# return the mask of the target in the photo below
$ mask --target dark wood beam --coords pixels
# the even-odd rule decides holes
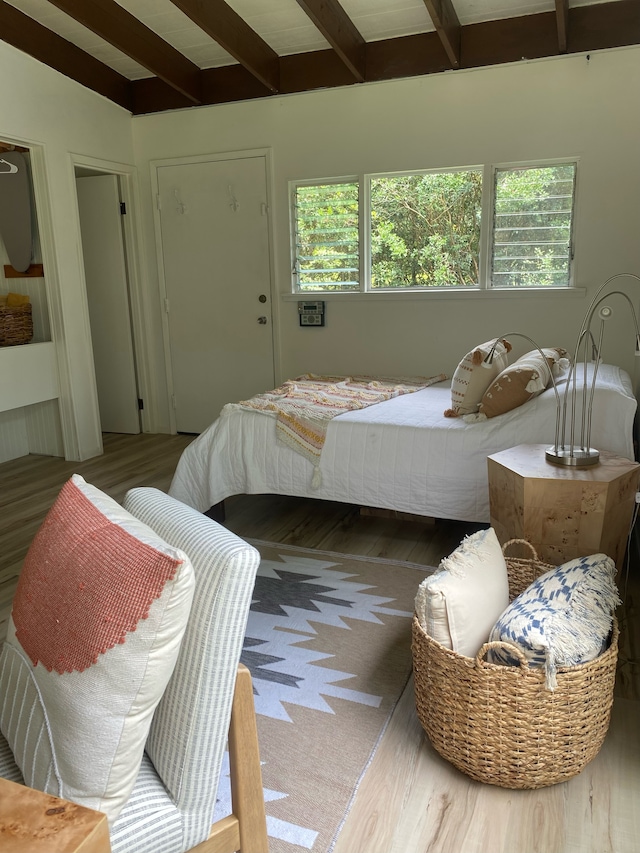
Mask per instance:
[[[54,5],[95,33],[187,97],[194,104],[201,104],[201,88],[200,69],[193,63],[128,12],[114,0],[48,0]]]
[[[54,69],[136,114],[141,114],[192,106],[196,103],[215,104],[266,97],[275,91],[241,64],[196,72],[201,95],[196,101],[165,75],[132,82],[5,2],[0,0],[0,38]],[[560,9],[565,5],[556,0],[556,11],[464,26],[460,28],[459,68],[471,68],[555,55],[562,49]],[[566,53],[579,53],[640,44],[640,0],[617,0],[566,10]],[[365,64],[367,81],[384,80],[435,73],[451,68],[451,58],[438,31],[419,35],[384,40],[365,44]],[[279,92],[290,93],[353,84],[354,74],[335,50],[324,50],[284,57],[278,60]],[[49,0],[61,8],[81,10],[84,4],[79,0]],[[89,18],[98,9],[113,10],[113,0],[92,0]],[[139,53],[147,48],[139,45],[133,52],[125,51],[140,61]]]
[[[329,43],[358,83],[366,80],[366,43],[348,15],[337,0],[297,0],[298,4],[302,8]]]
[[[215,41],[219,44],[256,78],[274,94],[280,90],[280,71],[278,54],[223,0],[171,0],[174,4]]]
[[[458,68],[460,64],[461,25],[451,0],[423,0],[426,6],[435,28],[453,68]]]
[[[570,9],[569,18],[570,39],[568,43],[568,52],[572,53],[640,44],[640,0],[616,0],[618,1]]]
[[[7,3],[0,0],[0,39],[13,46],[53,69],[130,111],[133,109],[133,87],[129,80],[112,69],[45,27]]]
[[[569,11],[568,0],[555,0],[558,40],[558,47],[559,53],[563,54],[567,52],[568,46],[568,35]]]
[[[557,37],[555,11],[538,14],[478,23],[462,27],[461,50],[461,68],[471,68],[488,66],[553,56],[557,56]]]
[[[240,64],[236,64],[217,68],[202,70],[203,90],[203,102],[208,105],[228,103],[244,100],[254,100],[272,96],[269,90]],[[184,96],[169,87],[157,78],[147,78],[134,82],[134,114],[146,114],[190,107],[191,105]]]
[[[436,32],[425,33],[373,42],[367,45],[368,81],[379,81],[426,75],[451,70],[450,61]]]
[[[554,11],[532,15],[461,26],[460,67],[468,69],[558,55],[557,15]],[[640,0],[616,0],[612,2],[570,9],[567,53],[580,53],[640,44]],[[429,33],[371,42],[366,45],[367,81],[380,81],[438,73],[451,68],[450,60],[437,33]],[[348,85],[354,78],[332,49],[282,57],[280,61],[283,94]],[[203,70],[203,104],[218,104],[268,96],[267,90],[240,65]],[[190,102],[157,79],[133,81],[134,115],[188,106]]]

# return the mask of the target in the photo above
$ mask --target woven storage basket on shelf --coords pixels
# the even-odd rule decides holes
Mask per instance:
[[[33,336],[33,331],[32,308],[31,303],[17,306],[0,306],[0,346],[8,346],[24,344],[30,342]]]
[[[434,748],[454,766],[475,780],[507,788],[538,788],[561,782],[578,774],[599,752],[609,726],[618,651],[618,627],[615,618],[609,647],[596,659],[576,666],[557,670],[557,686],[554,691],[546,690],[544,668],[529,668],[523,654],[513,646],[508,647],[523,662],[517,667],[489,664],[484,659],[488,650],[501,643],[486,643],[472,659],[447,649],[427,635],[414,614],[412,646],[416,705],[419,719]],[[539,561],[533,547],[523,540],[511,540],[503,546],[509,576],[510,596],[515,597],[540,575],[555,567]],[[531,548],[532,558],[510,558],[505,552],[514,542]]]

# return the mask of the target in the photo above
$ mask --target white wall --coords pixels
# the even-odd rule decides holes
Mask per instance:
[[[276,286],[281,295],[291,292],[287,182],[292,179],[317,178],[390,170],[419,169],[579,156],[580,160],[576,232],[576,282],[582,294],[478,294],[442,298],[439,293],[386,299],[368,296],[327,298],[327,326],[323,329],[299,329],[295,301],[278,298],[279,379],[301,372],[429,373],[452,372],[461,356],[475,344],[512,329],[528,334],[545,346],[561,345],[573,350],[577,330],[590,296],[609,275],[623,271],[640,272],[640,48],[632,48],[581,56],[573,56],[470,71],[457,71],[402,81],[395,81],[133,118],[134,143],[140,178],[149,271],[156,269],[149,160],[269,147],[272,151]],[[609,333],[608,358],[633,370],[631,331],[628,339]],[[165,394],[159,312],[153,319],[158,395]],[[150,278],[151,294],[158,294],[155,272]]]
[[[66,458],[78,460],[100,454],[102,446],[88,319],[73,168],[71,154],[103,159],[112,162],[133,164],[131,117],[128,112],[0,41],[0,77],[6,82],[0,89],[0,139],[25,145],[31,149],[46,285],[61,386],[60,407],[64,429]]]
[[[302,372],[451,373],[460,357],[476,343],[513,329],[531,335],[542,345],[572,346],[587,299],[607,276],[624,270],[640,274],[640,47],[556,59],[453,73],[137,117],[0,42],[0,70],[11,85],[0,89],[0,138],[24,144],[34,151],[34,167],[43,176],[37,193],[47,292],[59,369],[66,456],[71,459],[84,459],[102,451],[93,371],[72,160],[71,156],[138,166],[142,223],[141,277],[151,360],[149,393],[159,410],[154,429],[169,430],[149,165],[150,160],[269,147],[273,155],[273,216],[276,286],[277,378]],[[576,284],[584,290],[577,294],[469,294],[443,298],[440,294],[327,297],[327,326],[323,329],[299,329],[296,303],[291,298],[287,181],[380,171],[431,168],[580,156],[576,238]],[[633,371],[632,346],[626,335],[607,336],[607,358]]]

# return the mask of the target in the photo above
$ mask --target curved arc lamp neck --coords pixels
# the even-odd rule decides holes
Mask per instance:
[[[640,276],[630,273],[618,273],[608,278],[597,290],[584,316],[577,339],[573,358],[563,395],[562,412],[558,411],[556,430],[556,444],[546,451],[546,459],[554,464],[581,467],[597,464],[599,460],[599,452],[590,446],[592,415],[597,375],[601,357],[605,320],[611,315],[611,311],[602,312],[597,345],[591,330],[591,324],[598,308],[606,300],[614,296],[622,296],[630,306],[636,334],[636,353],[640,355],[640,330],[634,305],[627,294],[619,290],[603,293],[612,282],[620,278],[630,278],[640,282]],[[578,446],[575,441],[576,399],[577,394],[576,371],[581,345],[583,349],[582,406],[580,442]],[[592,374],[590,391],[587,387],[587,346],[590,338],[592,346],[592,358],[595,363]],[[570,434],[568,444],[566,440],[567,418],[567,405],[569,394],[571,397]]]

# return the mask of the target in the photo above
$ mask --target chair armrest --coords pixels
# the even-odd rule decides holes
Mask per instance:
[[[245,665],[238,664],[228,739],[232,806],[233,813],[213,824],[209,838],[194,848],[197,853],[232,853],[237,850],[246,853],[269,853],[256,721],[251,674]]]

